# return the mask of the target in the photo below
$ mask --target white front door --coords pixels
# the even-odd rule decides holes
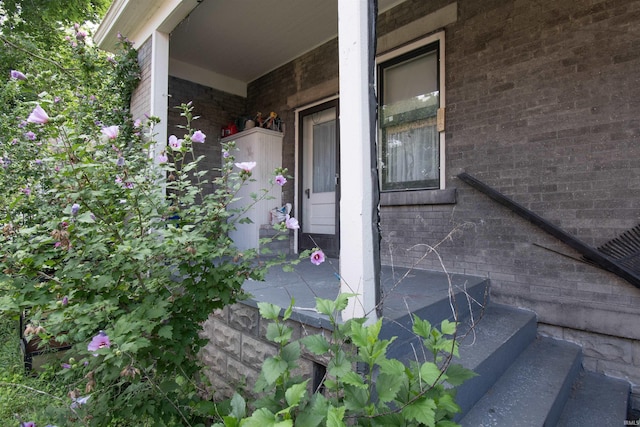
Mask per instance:
[[[301,244],[302,249],[318,246],[329,254],[337,254],[337,223],[338,155],[338,133],[337,100],[300,113],[302,150],[301,151],[302,170],[301,205],[302,203]]]

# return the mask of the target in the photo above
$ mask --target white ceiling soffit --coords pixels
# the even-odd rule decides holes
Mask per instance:
[[[209,70],[215,74],[229,77],[241,82],[248,83],[337,36],[337,1],[317,0],[204,0],[171,32],[170,45],[170,58],[175,63],[188,64],[202,70]],[[405,0],[379,0],[379,11],[386,10]]]

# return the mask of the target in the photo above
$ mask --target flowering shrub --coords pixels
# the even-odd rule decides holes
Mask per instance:
[[[126,107],[138,77],[129,44],[123,39],[123,53],[117,58],[105,58],[85,44],[86,34],[77,27],[69,47],[74,55],[59,75],[44,70],[41,76],[16,70],[7,76],[2,95],[14,108],[2,110],[0,144],[0,215],[1,233],[0,281],[6,292],[0,299],[0,311],[16,313],[28,312],[31,331],[43,341],[73,344],[70,357],[57,367],[56,378],[69,384],[69,392],[64,405],[48,409],[46,423],[62,425],[108,425],[119,420],[151,422],[155,425],[198,424],[192,409],[203,396],[204,385],[200,383],[198,352],[204,343],[199,335],[201,325],[211,312],[243,298],[241,284],[248,279],[261,279],[269,266],[280,260],[258,263],[256,250],[238,252],[228,235],[237,217],[229,207],[242,183],[251,178],[252,164],[234,164],[233,144],[224,147],[224,164],[213,180],[215,191],[205,194],[201,188],[215,174],[198,168],[201,159],[194,156],[191,144],[208,143],[204,132],[193,128],[192,105],[181,105],[181,113],[185,120],[184,135],[169,138],[167,150],[154,159],[149,159],[155,117],[145,123],[133,122]],[[277,170],[277,185],[285,185],[284,170]],[[290,222],[278,226],[285,233]]]

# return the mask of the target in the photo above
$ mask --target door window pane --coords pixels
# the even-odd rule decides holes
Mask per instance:
[[[313,193],[331,192],[335,191],[336,159],[336,119],[313,126]]]

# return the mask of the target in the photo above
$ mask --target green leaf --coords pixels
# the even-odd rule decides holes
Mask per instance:
[[[159,337],[165,338],[167,339],[171,339],[173,335],[172,330],[172,326],[170,325],[164,325],[159,329],[157,333]]]
[[[282,359],[275,357],[266,359],[262,367],[262,372],[264,376],[266,381],[270,384],[274,384],[277,379],[286,371],[288,367],[288,363]]]
[[[294,341],[286,345],[282,350],[281,355],[282,359],[290,364],[296,365],[299,360],[301,353],[300,345],[298,341]]]
[[[240,421],[236,418],[231,416],[224,416],[222,417],[223,421],[223,424],[214,424],[213,427],[219,426],[222,427],[237,427],[240,425]]]
[[[440,328],[441,332],[446,335],[451,335],[455,334],[457,327],[457,323],[444,319],[441,323]]]
[[[353,371],[349,371],[339,379],[345,384],[351,385],[355,387],[366,389],[367,387],[361,375]]]
[[[452,421],[448,420],[441,420],[436,423],[436,427],[460,427],[460,425]]]
[[[306,394],[307,392],[307,384],[309,380],[303,382],[298,384],[295,384],[287,389],[285,392],[285,398],[287,403],[290,407],[297,406]]]
[[[439,410],[443,410],[452,415],[460,412],[460,408],[455,402],[453,398],[450,394],[446,393],[442,395],[437,399],[437,406]]]
[[[278,320],[281,308],[273,304],[266,302],[258,302],[258,306],[260,315],[265,319],[274,321]]]
[[[379,401],[384,403],[392,401],[395,399],[405,380],[404,376],[398,375],[392,375],[384,373],[381,373],[378,377],[376,381],[376,389],[378,396]]]
[[[289,420],[278,422],[275,414],[265,408],[261,408],[254,411],[251,417],[242,421],[240,425],[243,427],[293,427],[293,421]]]
[[[342,350],[338,350],[335,355],[329,362],[327,368],[329,374],[339,378],[345,375],[349,372],[351,372],[353,368],[351,363],[346,356],[345,352]]]
[[[335,307],[337,311],[341,311],[347,308],[349,298],[356,296],[358,294],[350,293],[340,293],[336,299],[335,304],[336,302]]]
[[[231,407],[231,411],[230,415],[238,419],[243,419],[246,415],[246,403],[243,397],[239,393],[234,393],[230,403]]]
[[[341,407],[337,408],[332,406],[330,406],[327,412],[327,420],[326,427],[347,427],[343,421],[344,416],[346,407]]]
[[[447,382],[453,386],[458,386],[467,380],[479,375],[471,370],[466,368],[459,364],[450,364],[446,370],[447,378]]]
[[[414,313],[413,318],[414,322],[413,323],[413,332],[419,336],[426,339],[430,337],[431,333],[432,327],[429,321],[421,319],[416,315]]]
[[[324,314],[328,316],[332,316],[336,310],[336,304],[332,301],[327,299],[317,298],[316,299],[316,309],[317,309],[319,313]]]
[[[409,420],[415,420],[429,427],[435,427],[435,412],[437,407],[434,400],[423,397],[415,401],[404,407],[401,412],[404,417]]]
[[[406,367],[403,363],[396,359],[383,359],[379,364],[381,373],[388,374],[394,376],[398,376],[405,375],[405,371]]]
[[[310,405],[306,406],[298,415],[296,421],[296,426],[311,427],[318,427],[325,421],[328,412],[329,402],[321,393],[315,393],[311,399]]]
[[[422,381],[430,386],[435,384],[438,379],[442,380],[446,380],[447,376],[441,372],[440,368],[434,363],[430,362],[426,362],[421,365],[420,370],[420,374]]]
[[[302,338],[301,341],[303,343],[307,350],[316,355],[323,355],[328,352],[330,347],[328,342],[326,338],[319,334],[314,334]]]

